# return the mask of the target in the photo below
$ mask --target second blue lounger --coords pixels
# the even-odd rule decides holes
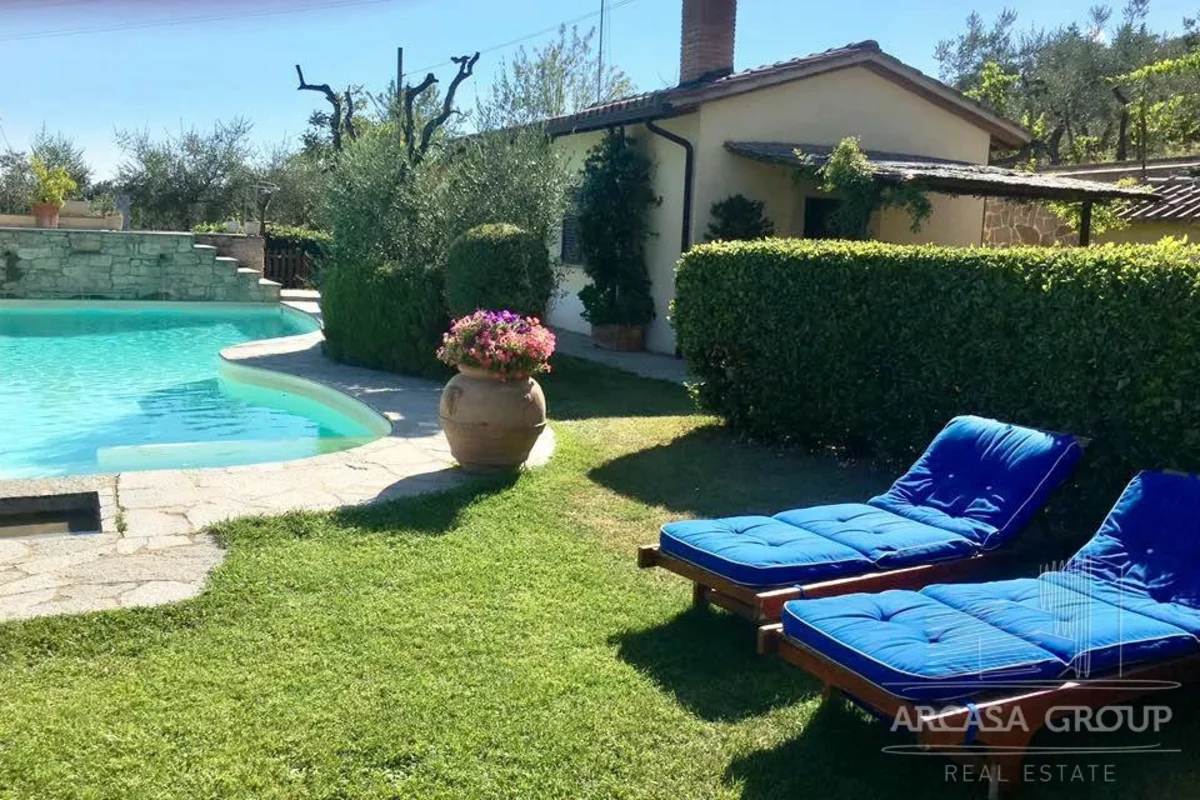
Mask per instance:
[[[984,748],[989,759],[1018,767],[1023,748],[1046,721],[1073,708],[1125,704],[1144,693],[1194,678],[1200,670],[1200,480],[1195,476],[1144,471],[1133,479],[1096,534],[1062,568],[1031,578],[972,584],[937,584],[915,591],[896,591],[787,602],[780,623],[760,628],[760,651],[777,653],[885,718],[918,722],[918,739],[923,746],[944,746],[951,756],[967,745]],[[1021,726],[994,724],[1014,717],[1020,711]]]

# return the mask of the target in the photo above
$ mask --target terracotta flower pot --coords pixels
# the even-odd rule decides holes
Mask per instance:
[[[59,228],[59,220],[60,206],[55,204],[47,203],[39,203],[32,206],[33,214],[35,218],[35,225],[39,228]]]
[[[546,402],[541,386],[530,377],[503,379],[494,373],[478,368],[459,366],[459,373],[446,384],[440,400],[440,419],[453,455],[464,470],[475,472],[490,472],[516,468],[525,462],[546,425]]]
[[[605,324],[601,325],[593,325],[591,329],[592,340],[599,348],[618,351],[640,351],[645,350],[645,326],[637,325]]]

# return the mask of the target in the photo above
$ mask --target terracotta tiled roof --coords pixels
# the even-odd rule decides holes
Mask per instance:
[[[1026,172],[972,163],[904,154],[864,151],[874,168],[877,179],[912,184],[938,192],[978,196],[996,196],[1070,200],[1104,200],[1120,198],[1142,200],[1148,205],[1159,197],[1153,189],[1145,187],[1122,187],[1114,184],[1068,177]],[[820,145],[774,142],[732,142],[725,142],[726,149],[735,154],[760,161],[794,167],[822,165],[834,148],[828,145]],[[803,161],[797,154],[797,150],[805,156]]]
[[[1015,123],[998,116],[984,106],[882,51],[876,41],[866,40],[814,54],[733,73],[721,78],[644,93],[589,107],[574,113],[553,118],[546,122],[551,135],[561,135],[662,118],[687,111],[705,102],[847,66],[861,65],[899,83],[932,101],[970,119],[990,131],[1003,145],[1018,146],[1029,141],[1029,135]]]
[[[1200,177],[1181,176],[1163,179],[1150,179],[1149,186],[1158,192],[1163,200],[1155,203],[1139,202],[1127,204],[1119,211],[1119,216],[1134,221],[1158,221],[1191,222],[1200,221]]]

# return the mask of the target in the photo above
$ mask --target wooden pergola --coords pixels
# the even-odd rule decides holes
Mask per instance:
[[[1081,204],[1079,243],[1083,247],[1090,243],[1093,207],[1095,203],[1122,200],[1156,202],[1162,198],[1152,187],[1126,186],[1051,174],[1028,172],[986,165],[903,154],[863,151],[874,169],[874,176],[877,181],[908,185],[927,191],[945,194],[1077,202]],[[831,146],[777,142],[754,142],[726,141],[725,148],[731,153],[760,162],[798,169],[818,168],[827,161],[833,150]]]

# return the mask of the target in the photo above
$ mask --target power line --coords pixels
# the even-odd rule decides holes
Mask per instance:
[[[69,29],[36,31],[0,37],[0,42],[11,42],[87,34],[119,32],[130,30],[198,24],[228,20],[287,15],[312,11],[386,4],[397,0],[327,0],[327,1],[301,7],[258,11],[247,11],[133,23],[124,23]],[[56,5],[72,5],[71,0],[65,0]]]
[[[594,11],[575,18],[562,21],[547,27],[508,41],[479,50],[481,55],[501,50],[556,31],[562,26],[573,25],[601,15],[599,11]],[[402,77],[431,71],[452,64],[452,60],[448,59],[437,63],[405,72]],[[611,15],[612,11],[630,4],[638,0],[618,0],[607,6],[607,13]]]

